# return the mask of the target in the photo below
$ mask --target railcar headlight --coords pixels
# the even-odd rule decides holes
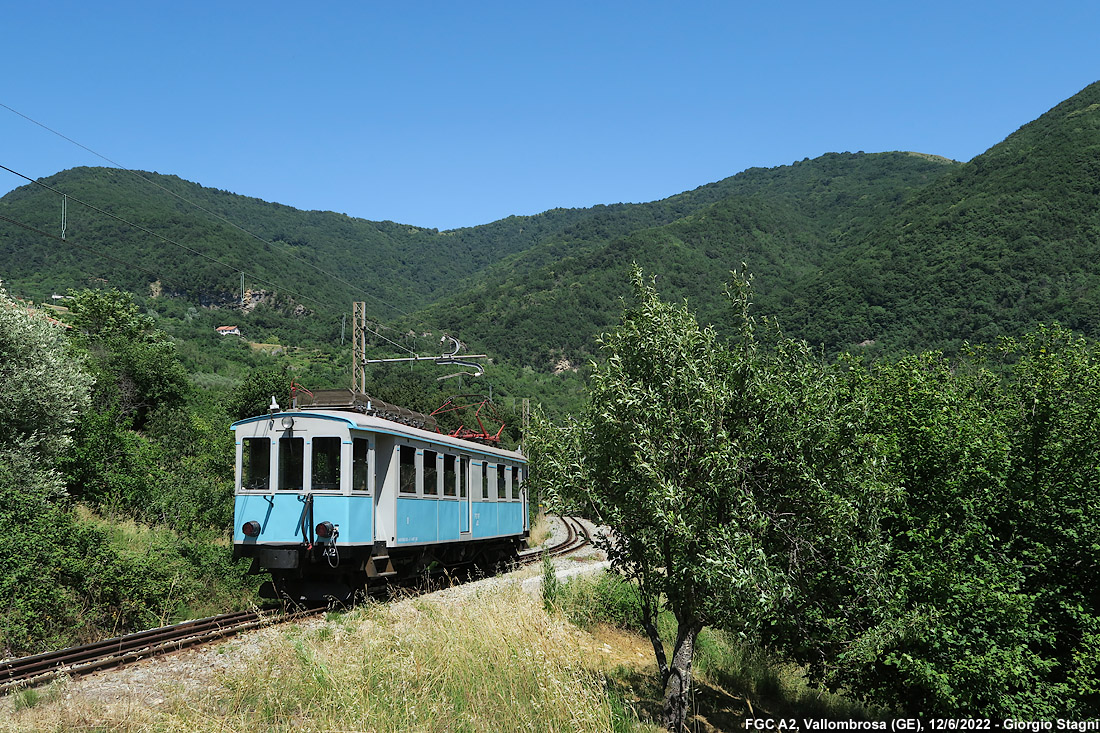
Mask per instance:
[[[333,535],[334,529],[334,525],[330,522],[324,521],[316,525],[315,532],[316,532],[316,536],[322,539],[328,539]]]
[[[284,430],[292,430],[294,425],[294,418],[290,416],[285,416],[281,418],[281,425]]]
[[[255,521],[248,521],[242,527],[243,534],[249,537],[256,537],[260,534],[261,528],[259,523]]]

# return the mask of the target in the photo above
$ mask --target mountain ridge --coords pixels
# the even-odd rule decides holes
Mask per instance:
[[[312,298],[317,320],[326,320],[318,339],[335,339],[336,322],[352,300],[369,299],[372,319],[408,335],[430,324],[515,363],[547,372],[562,361],[581,363],[595,352],[595,336],[615,323],[626,288],[626,271],[634,262],[656,277],[664,298],[688,300],[702,320],[720,325],[725,321],[721,282],[743,263],[756,277],[758,311],[777,316],[786,330],[832,352],[861,348],[897,353],[931,347],[949,350],[1018,333],[1039,322],[1057,320],[1090,336],[1100,335],[1100,141],[1100,84],[1092,84],[966,163],[920,152],[832,153],[772,168],[754,168],[657,201],[554,210],[443,232],[389,221],[371,222],[332,212],[303,211],[157,174],[147,174],[266,240],[262,242],[140,185],[129,172],[97,168],[72,169],[47,179],[51,184],[226,263],[196,262],[102,217],[70,211],[70,235],[185,283],[176,295],[231,303],[243,272]],[[148,292],[150,279],[40,241],[31,233],[0,226],[0,255],[6,280],[38,294],[81,285],[88,271],[138,293]],[[25,186],[0,199],[0,213],[45,229],[57,225],[54,195]]]

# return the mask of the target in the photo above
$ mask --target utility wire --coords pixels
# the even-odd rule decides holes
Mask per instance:
[[[172,280],[162,277],[153,271],[130,262],[125,261],[90,247],[78,244],[70,239],[63,239],[56,235],[46,232],[31,225],[0,214],[0,219],[9,223],[73,247],[87,251],[95,255],[115,262],[124,266],[140,270],[160,280],[173,284]]]
[[[0,164],[0,168],[46,189],[56,194],[64,196],[95,211],[207,260],[237,272],[243,272],[243,270],[175,241],[77,198],[62,192],[55,188]],[[126,266],[140,270],[157,278],[172,282],[149,269],[121,260],[88,247],[72,243],[70,239],[63,239],[24,223],[0,214],[0,219],[59,241],[72,244],[79,248]],[[329,305],[321,301],[284,288],[283,292],[288,293],[301,301],[306,301],[322,307]],[[367,326],[367,330],[387,342],[411,354],[416,354],[410,349],[397,343]],[[278,289],[279,285],[247,272],[251,279]]]
[[[76,141],[1,102],[0,106],[34,124],[52,133],[113,165],[117,168],[133,175],[172,196],[199,209],[247,235],[269,246],[277,246],[271,242],[229,220],[229,219],[200,205],[174,192],[162,185]],[[347,286],[356,292],[360,292],[380,303],[406,316],[411,316],[411,314],[381,298],[363,290],[349,282],[286,250],[284,254],[326,276]]]
[[[274,247],[273,243],[238,225],[225,217],[202,206],[178,194],[150,179],[52,128],[1,102],[0,106],[43,129],[110,163],[119,169],[131,174],[176,198],[195,207],[267,245]],[[283,254],[352,289],[406,316],[412,317],[410,313],[369,292],[363,290],[334,274],[328,272],[288,251],[284,251]],[[244,271],[220,261],[168,239],[77,199],[73,199],[89,207],[100,212],[212,261],[240,272]],[[416,354],[412,350],[389,339],[378,332],[366,327],[369,331],[390,344],[411,354]],[[66,195],[38,181],[1,165],[4,169],[16,175],[62,195]],[[256,281],[276,287],[276,284],[253,276]],[[305,299],[320,305],[317,300],[298,295],[299,299]]]
[[[240,268],[225,262],[166,237],[138,224],[129,221],[117,215],[77,198],[67,194],[49,185],[18,172],[0,163],[0,168],[54,193],[81,204],[92,210],[116,220],[140,231],[216,264],[236,272],[243,272]],[[285,290],[290,294],[302,300],[308,300],[319,305],[328,305],[320,301],[293,291]],[[279,287],[276,283],[261,278],[252,273],[247,273],[251,279],[273,287]]]

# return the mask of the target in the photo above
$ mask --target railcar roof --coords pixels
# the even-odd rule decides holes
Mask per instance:
[[[405,437],[451,446],[464,451],[504,457],[525,463],[526,459],[519,451],[511,451],[426,430],[350,410],[311,410],[284,411],[268,415],[262,415],[244,419],[233,423],[229,428],[235,431],[238,426],[290,416],[296,419],[310,419],[337,420],[345,423],[352,429],[367,430],[372,432]]]

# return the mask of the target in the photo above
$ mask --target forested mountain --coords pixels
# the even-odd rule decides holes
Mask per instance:
[[[159,278],[165,292],[209,305],[232,300],[240,290],[239,272],[246,272],[246,287],[274,290],[313,309],[347,311],[350,301],[370,293],[403,309],[419,305],[500,256],[483,248],[486,240],[442,238],[435,231],[389,222],[370,222],[331,212],[305,211],[211,189],[170,176],[102,168],[77,168],[57,174],[42,182],[69,195],[67,245],[6,224],[0,234],[0,250],[5,278],[31,295],[81,285],[93,276],[145,295],[152,281]],[[30,183],[0,199],[0,213],[52,233],[59,233],[61,196]],[[77,199],[151,231],[152,235],[76,203]],[[393,317],[398,311],[374,303],[378,318]],[[183,245],[185,249],[160,239],[157,235]]]
[[[848,174],[843,164],[824,167],[817,180],[794,181],[780,170],[755,169],[663,200],[641,204],[598,205],[589,209],[554,209],[534,216],[514,216],[488,224],[443,232],[390,222],[371,222],[331,212],[305,211],[206,187],[171,176],[104,168],[74,168],[41,181],[69,196],[65,245],[6,223],[0,225],[0,253],[4,278],[29,294],[39,297],[99,278],[142,295],[159,275],[162,291],[205,304],[232,301],[239,290],[239,272],[246,272],[246,287],[274,289],[292,298],[298,294],[308,307],[346,311],[348,302],[370,293],[404,310],[420,307],[468,287],[464,280],[513,255],[538,258],[556,257],[564,244],[571,251],[636,231],[674,222],[730,195],[754,193],[819,209],[835,207],[838,199],[851,193],[839,187],[830,191],[827,179]],[[60,234],[61,195],[30,183],[0,199],[0,213],[50,233]],[[875,171],[883,187],[914,184],[911,169]],[[377,319],[393,318],[398,313],[375,302]],[[143,231],[114,219],[112,215],[149,231]]]
[[[69,195],[65,243],[7,223],[0,224],[0,276],[18,292],[38,298],[88,284],[117,286],[144,296],[163,294],[205,306],[231,305],[239,296],[240,273],[245,272],[245,288],[274,291],[283,306],[298,302],[316,314],[304,330],[332,338],[336,321],[353,300],[367,300],[373,319],[394,321],[405,311],[421,311],[401,322],[416,329],[442,327],[524,364],[546,369],[551,354],[586,354],[595,330],[609,322],[625,283],[625,265],[637,257],[635,245],[621,240],[634,232],[654,253],[645,263],[659,273],[668,264],[676,293],[715,292],[714,259],[723,273],[758,250],[760,272],[797,274],[819,258],[825,242],[873,215],[873,211],[941,173],[950,161],[898,153],[878,155],[833,154],[775,169],[754,169],[657,202],[556,210],[445,232],[386,222],[370,222],[331,212],[305,211],[208,188],[171,176],[103,168],[75,168],[41,181],[54,191],[30,183],[0,199],[2,215],[49,233],[60,233],[62,199],[57,191]],[[549,309],[512,309],[506,296],[518,288],[555,291],[548,303]],[[584,302],[569,303],[569,291],[556,292],[564,276],[575,291],[584,284]],[[660,227],[673,227],[666,236],[688,238],[664,255]],[[745,235],[755,243],[742,248],[733,237]],[[545,331],[564,326],[563,339]],[[556,300],[565,300],[567,313],[561,313]]]
[[[876,154],[832,154],[773,169],[753,169],[711,186],[648,205],[649,211],[676,212],[680,198],[709,202],[665,224],[637,229],[628,234],[606,236],[611,212],[597,212],[553,238],[494,266],[485,276],[416,317],[492,345],[495,350],[538,366],[583,362],[594,346],[594,337],[618,318],[620,298],[628,292],[628,270],[633,261],[658,278],[663,295],[690,299],[703,321],[722,322],[726,314],[721,285],[743,262],[756,277],[757,290],[772,303],[794,302],[789,288],[821,267],[849,240],[861,236],[911,192],[958,166],[954,162],[933,156],[897,152]]]
[[[1096,82],[977,157],[921,190],[867,233],[854,238],[828,264],[796,285],[794,298],[780,310],[785,326],[832,351],[872,339],[889,352],[914,351],[931,345],[953,350],[965,342],[989,342],[1001,335],[1018,335],[1039,323],[1056,321],[1094,338],[1100,335],[1100,84]]]
[[[175,177],[142,173],[161,189],[124,170],[78,167],[43,181],[70,196],[66,243],[0,221],[0,275],[15,292],[37,297],[103,280],[146,297],[157,292],[198,305],[232,304],[244,271],[246,287],[277,292],[276,306],[299,302],[314,313],[297,322],[319,342],[339,338],[340,318],[352,300],[368,300],[371,317],[403,331],[447,330],[472,346],[537,371],[583,362],[592,352],[595,336],[616,319],[632,261],[655,277],[665,298],[687,298],[702,320],[720,324],[727,319],[721,285],[742,262],[755,277],[758,312],[777,315],[785,330],[834,351],[860,346],[897,353],[935,346],[954,350],[965,341],[986,341],[1055,320],[1095,337],[1100,326],[1100,85],[1094,84],[966,164],[917,153],[834,153],[770,169],[757,168],[656,202],[561,209],[449,231],[356,219],[332,212],[303,211],[194,184]],[[59,232],[61,201],[57,194],[31,184],[0,198],[0,214],[49,232]],[[77,198],[183,245],[185,250],[76,203]],[[277,308],[263,323],[274,325],[291,311]],[[171,196],[162,188],[201,205],[207,212]]]
[[[574,363],[591,351],[593,336],[612,324],[616,299],[625,292],[625,266],[633,260],[654,276],[666,297],[688,298],[703,321],[720,324],[726,320],[720,290],[729,270],[743,261],[756,277],[758,312],[776,315],[784,329],[832,352],[854,348],[898,354],[934,347],[954,351],[966,343],[992,342],[1001,335],[1019,335],[1042,323],[1058,322],[1094,338],[1100,333],[1100,83],[1095,83],[966,164],[907,154],[833,155],[765,171],[752,170],[733,178],[744,187],[677,221],[586,246],[579,251],[550,242],[522,253],[529,266],[505,261],[480,282],[428,310],[431,318],[468,335],[472,333],[540,365],[567,358]]]

